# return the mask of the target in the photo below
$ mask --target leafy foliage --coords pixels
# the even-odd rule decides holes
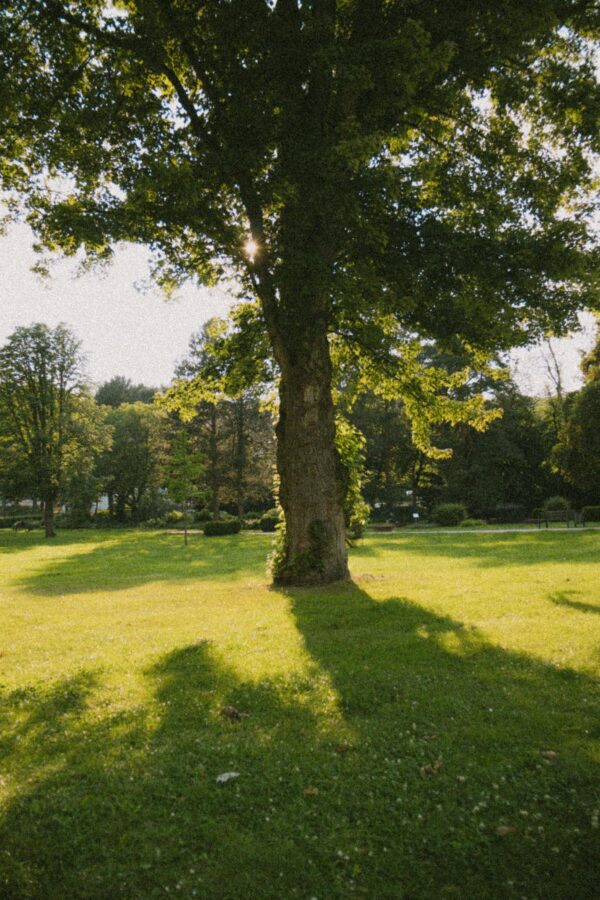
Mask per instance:
[[[417,448],[434,455],[433,431],[444,422],[466,421],[483,429],[491,416],[482,398],[456,399],[457,383],[417,363],[422,341],[459,342],[488,359],[498,350],[574,324],[578,308],[597,305],[598,265],[594,227],[594,158],[599,146],[595,44],[599,31],[596,0],[501,0],[451,0],[442,4],[349,0],[345,3],[142,0],[120,3],[8,0],[0,13],[0,38],[4,59],[1,93],[0,176],[14,206],[22,205],[43,246],[72,254],[82,247],[90,260],[106,260],[119,240],[142,242],[154,249],[156,277],[169,292],[187,278],[206,284],[236,280],[242,305],[222,346],[237,347],[236,385],[279,373],[283,406],[278,436],[282,505],[298,504],[320,471],[326,473],[314,499],[314,521],[341,521],[343,470],[335,465],[328,344],[334,340],[363,359],[365,370],[386,379],[385,395],[402,397]],[[299,414],[307,386],[325,467],[302,468]],[[290,545],[304,546],[311,536],[289,532]],[[345,559],[332,559],[332,573],[346,572]],[[388,351],[401,335],[402,353]],[[382,373],[383,358],[398,371]]]
[[[4,495],[16,498],[27,496],[44,501],[47,536],[53,535],[53,511],[67,480],[72,481],[77,470],[91,475],[86,459],[106,445],[108,436],[90,401],[84,398],[82,378],[82,361],[78,343],[72,333],[62,324],[52,330],[41,323],[17,328],[0,351],[0,451]]]
[[[115,376],[108,381],[102,384],[98,389],[95,396],[97,404],[113,407],[117,407],[123,404],[136,402],[151,403],[156,392],[156,389],[142,384],[133,384],[130,379],[120,376]]]
[[[455,526],[460,524],[466,518],[467,514],[466,508],[462,504],[456,503],[443,503],[435,506],[432,511],[431,516],[432,520],[437,524],[444,526]]]

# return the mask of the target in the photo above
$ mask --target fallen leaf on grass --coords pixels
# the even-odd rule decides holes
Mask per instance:
[[[443,761],[441,757],[431,763],[420,767],[420,774],[423,776],[436,774],[443,766]]]
[[[343,754],[353,749],[352,745],[343,743],[336,746],[335,751],[339,754]]]
[[[497,828],[496,833],[500,836],[505,836],[516,832],[516,828],[514,826],[502,825]]]
[[[308,786],[306,787],[305,787],[303,792],[305,796],[317,796],[319,793],[319,789],[313,786]]]
[[[220,711],[221,716],[231,722],[235,722],[239,721],[243,718],[250,716],[248,713],[244,713],[239,710],[233,705],[229,705],[222,708]]]
[[[541,751],[541,754],[544,758],[549,759],[554,759],[558,758],[560,754],[556,751],[550,750],[544,750],[546,751]]]

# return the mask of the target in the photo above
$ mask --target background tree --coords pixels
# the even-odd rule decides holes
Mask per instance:
[[[184,544],[188,544],[188,516],[190,507],[193,501],[201,495],[201,490],[199,482],[203,469],[203,465],[201,457],[191,446],[189,435],[185,429],[179,429],[172,440],[166,470],[166,484],[170,497],[177,503],[181,505],[184,516]]]
[[[97,404],[91,396],[84,394],[74,398],[70,426],[70,438],[66,445],[63,457],[64,473],[62,481],[61,498],[68,511],[71,524],[82,525],[89,523],[92,506],[97,503],[105,488],[98,473],[99,460],[102,454],[109,450],[112,442],[112,430],[106,419],[105,410]]]
[[[261,408],[261,386],[245,387],[231,381],[224,385],[218,338],[223,335],[226,325],[222,320],[212,319],[190,338],[188,354],[177,368],[174,386],[168,392],[166,405],[183,413],[206,461],[206,476],[212,518],[218,518],[222,504],[235,508],[237,516],[242,520],[248,503],[265,509],[273,506],[274,433],[271,413]],[[227,389],[232,390],[233,396],[227,393]]]
[[[581,503],[592,505],[600,505],[600,379],[592,379],[578,392],[568,397],[565,423],[553,452],[553,462],[570,487],[575,490],[577,500]]]
[[[582,369],[585,380],[584,387],[566,397],[564,420],[561,428],[556,436],[556,443],[553,449],[551,460],[554,467],[575,493],[577,502],[592,505],[600,504],[600,328],[596,342],[588,355],[582,361]]]
[[[576,309],[596,302],[594,240],[589,228],[593,155],[598,148],[598,93],[593,42],[599,30],[597,0],[501,0],[448,0],[444,3],[398,0],[287,0],[222,3],[216,0],[132,0],[109,5],[73,0],[7,0],[0,14],[0,40],[3,51],[1,160],[4,184],[25,197],[30,219],[45,245],[107,258],[113,241],[136,240],[156,248],[161,281],[168,289],[188,276],[208,283],[235,274],[251,307],[242,323],[249,354],[270,354],[279,369],[278,471],[286,528],[277,581],[312,582],[348,577],[343,509],[348,480],[336,449],[330,345],[334,335],[380,366],[391,327],[441,341],[457,339],[488,353],[574,323]],[[410,416],[429,409],[420,390],[421,405],[405,397]],[[313,535],[320,533],[317,564]],[[398,396],[410,381],[399,379]]]
[[[154,406],[140,402],[132,404],[123,404],[107,413],[106,422],[112,427],[112,444],[110,449],[101,456],[98,466],[98,474],[108,495],[110,512],[120,521],[126,521],[129,516],[135,522],[140,522],[149,511],[144,508],[152,504],[152,499],[164,481],[164,467],[168,449],[165,414]]]
[[[20,490],[27,486],[29,495],[42,500],[46,537],[54,536],[54,508],[60,497],[67,459],[85,449],[90,437],[88,431],[79,429],[77,414],[81,409],[77,399],[82,390],[82,361],[79,345],[73,334],[61,324],[53,330],[42,324],[35,324],[28,327],[17,328],[0,351],[0,446],[7,469],[13,473],[20,467]]]
[[[495,399],[503,415],[494,421],[484,433],[478,433],[462,426],[446,433],[445,442],[453,451],[450,459],[439,462],[440,485],[431,495],[431,500],[463,503],[473,516],[487,518],[501,516],[504,508],[506,514],[525,515],[542,504],[544,498],[556,491],[550,471],[543,466],[548,450],[545,438],[545,423],[536,415],[535,401],[522,395],[510,381],[496,387]]]
[[[126,403],[133,403],[138,402],[147,403],[151,403],[158,389],[141,384],[134,384],[128,379],[123,376],[115,376],[108,381],[103,383],[98,389],[96,393],[96,402],[101,405],[105,405],[115,408]]]

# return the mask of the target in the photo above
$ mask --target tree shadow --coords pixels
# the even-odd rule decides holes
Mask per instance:
[[[125,712],[97,706],[95,692],[101,685],[101,674],[85,672],[39,692],[11,692],[2,701],[3,733],[0,762],[8,780],[8,795],[0,817],[0,894],[4,898],[152,898],[175,894],[205,898],[360,897],[394,898],[481,897],[591,898],[598,896],[598,831],[593,828],[597,786],[598,685],[589,678],[492,647],[474,630],[395,596],[377,603],[351,583],[327,591],[297,590],[285,594],[312,659],[305,674],[255,681],[242,677],[209,641],[177,648],[146,673],[152,697],[145,705]],[[227,705],[249,714],[232,723],[220,713]],[[235,770],[240,777],[218,786],[216,775]]]
[[[573,600],[571,595],[581,593],[577,591],[561,591],[550,595],[548,599],[556,605],[579,611],[579,612],[600,614],[600,605]]]
[[[91,591],[117,591],[158,581],[179,581],[200,578],[226,582],[233,575],[255,577],[261,561],[263,570],[269,544],[253,536],[241,535],[229,537],[207,538],[203,535],[191,535],[187,547],[183,541],[183,535],[127,531],[116,534],[87,531],[76,539],[66,539],[52,546],[73,546],[74,553],[43,563],[39,568],[28,572],[15,582],[20,588],[31,594],[37,595],[83,593]],[[89,542],[93,545],[91,549],[84,549]]]
[[[0,529],[0,555],[6,555],[24,552],[39,544],[43,536],[42,530],[26,531],[14,531],[11,529]]]

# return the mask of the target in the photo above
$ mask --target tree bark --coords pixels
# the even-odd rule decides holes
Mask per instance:
[[[45,497],[43,503],[43,517],[45,532],[45,536],[48,538],[55,537],[56,533],[54,525],[54,497]]]
[[[209,461],[210,473],[211,499],[211,512],[214,520],[218,519],[220,515],[220,483],[219,460],[218,435],[218,415],[216,403],[211,404],[209,424],[210,433],[209,440]]]
[[[280,415],[277,427],[277,464],[280,481],[280,501],[285,517],[285,537],[274,567],[273,577],[276,584],[322,584],[349,578],[343,507],[345,492],[345,473],[335,446],[335,413],[331,392],[332,369],[325,329],[281,351]]]
[[[246,459],[247,453],[246,446],[247,442],[246,437],[246,420],[244,398],[242,394],[235,402],[235,417],[236,423],[235,446],[235,485],[236,501],[238,513],[238,517],[242,523],[244,519],[244,507],[246,471]]]

